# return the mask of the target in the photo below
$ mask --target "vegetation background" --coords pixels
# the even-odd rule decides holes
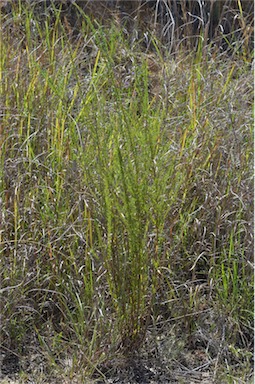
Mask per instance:
[[[42,383],[250,383],[253,376],[253,74],[254,17],[253,1],[171,1],[56,1],[8,0],[1,2],[1,41],[0,76],[1,98],[0,146],[1,150],[0,183],[1,224],[0,235],[1,270],[1,382]]]

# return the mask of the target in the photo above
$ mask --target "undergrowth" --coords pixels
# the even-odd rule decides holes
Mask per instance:
[[[1,327],[3,351],[13,351],[19,355],[30,353],[31,335],[35,335],[39,348],[46,354],[48,366],[57,367],[59,362],[72,355],[72,361],[65,369],[70,377],[82,371],[84,375],[101,372],[100,365],[114,356],[141,350],[150,330],[173,319],[185,342],[191,345],[201,342],[210,357],[216,375],[232,377],[235,363],[242,362],[244,379],[250,374],[250,355],[252,347],[253,312],[252,225],[253,199],[252,166],[253,162],[252,73],[247,56],[218,54],[209,49],[205,54],[202,46],[198,46],[197,52],[188,54],[181,50],[175,58],[164,53],[159,41],[152,33],[153,52],[144,54],[139,40],[130,41],[118,25],[104,26],[92,20],[76,5],[82,19],[79,34],[71,37],[68,23],[57,7],[52,15],[38,16],[31,8],[19,2],[13,7],[11,22],[9,15],[1,15],[1,122],[0,129],[1,159],[0,176],[1,220]]]

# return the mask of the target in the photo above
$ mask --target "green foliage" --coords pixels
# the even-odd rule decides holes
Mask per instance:
[[[147,54],[127,39],[116,24],[107,28],[93,21],[77,6],[82,21],[78,38],[69,37],[69,24],[58,9],[54,9],[54,18],[40,16],[21,2],[13,6],[12,16],[13,30],[11,35],[7,16],[1,15],[1,86],[3,115],[0,128],[1,158],[1,175],[0,196],[2,205],[0,238],[1,252],[1,287],[6,294],[3,299],[4,348],[20,348],[24,342],[28,324],[37,334],[41,347],[47,351],[52,365],[72,349],[78,369],[83,355],[82,369],[90,373],[96,370],[99,363],[118,350],[128,353],[141,347],[149,326],[161,316],[178,318],[184,330],[192,334],[199,325],[196,314],[205,305],[207,310],[220,311],[229,316],[229,327],[234,333],[228,337],[234,351],[240,351],[234,345],[239,336],[252,329],[253,293],[251,214],[252,196],[252,98],[251,73],[248,63],[237,58],[235,64],[228,58],[212,59],[214,52],[199,45],[195,56],[164,57],[153,36],[156,53]],[[248,346],[248,339],[242,338],[242,349]],[[162,302],[168,303],[162,310]]]

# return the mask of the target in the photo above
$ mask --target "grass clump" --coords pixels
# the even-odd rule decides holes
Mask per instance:
[[[164,57],[160,44],[153,35],[154,53],[143,53],[139,41],[135,43],[126,39],[125,31],[113,24],[109,27],[91,21],[77,5],[81,20],[78,36],[70,36],[70,26],[58,8],[53,9],[54,17],[38,15],[31,5],[13,4],[12,15],[1,15],[1,93],[2,93],[1,172],[1,292],[2,294],[2,346],[3,352],[14,354],[22,361],[34,347],[44,356],[44,373],[49,376],[57,369],[72,378],[79,374],[85,377],[96,373],[105,378],[103,368],[115,356],[134,354],[149,343],[156,343],[171,371],[174,359],[167,349],[167,340],[170,339],[169,322],[174,322],[177,333],[182,332],[182,343],[189,350],[202,348],[210,373],[224,382],[227,370],[231,376],[238,359],[241,359],[245,367],[241,374],[245,381],[250,374],[251,333],[253,319],[252,231],[252,93],[250,64],[237,55],[231,59],[223,54],[218,56],[209,50],[205,55],[199,46],[196,54]],[[169,336],[159,344],[158,333]]]

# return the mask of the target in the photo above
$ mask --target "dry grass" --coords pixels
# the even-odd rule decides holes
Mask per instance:
[[[2,118],[0,134],[1,152],[0,180],[1,218],[0,236],[2,313],[1,324],[2,375],[20,369],[19,381],[72,382],[99,378],[107,382],[119,376],[123,383],[130,377],[153,381],[187,382],[187,374],[195,380],[211,380],[222,383],[247,383],[252,374],[253,318],[253,230],[253,119],[252,112],[253,96],[250,43],[251,37],[246,30],[249,26],[250,15],[241,2],[229,12],[239,12],[239,22],[243,24],[242,35],[235,33],[236,43],[224,51],[199,39],[194,53],[189,53],[176,34],[170,53],[166,43],[159,40],[159,34],[146,31],[150,44],[145,48],[144,33],[130,34],[119,21],[104,25],[88,17],[78,3],[74,7],[80,29],[74,33],[70,10],[44,9],[45,13],[38,13],[38,8],[17,2],[13,5],[12,14],[1,14],[1,99]],[[247,33],[247,46],[242,37]]]

